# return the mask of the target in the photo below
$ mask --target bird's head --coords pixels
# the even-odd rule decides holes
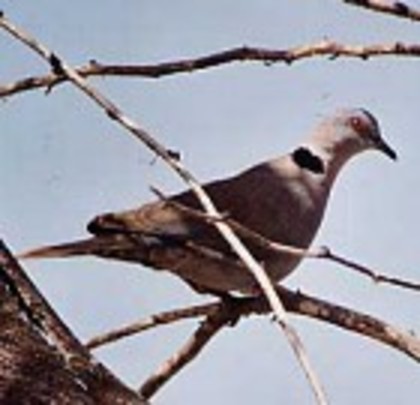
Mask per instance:
[[[397,153],[382,139],[380,128],[377,120],[371,113],[364,109],[348,109],[340,110],[321,121],[308,141],[307,146],[335,171],[338,171],[343,164],[352,157],[366,150],[378,150],[393,160],[397,160]]]

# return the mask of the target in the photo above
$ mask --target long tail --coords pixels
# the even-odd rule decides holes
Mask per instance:
[[[59,258],[82,255],[88,255],[95,254],[103,245],[103,241],[98,238],[93,237],[88,239],[77,241],[56,245],[46,246],[29,250],[16,256],[20,259],[51,258]]]

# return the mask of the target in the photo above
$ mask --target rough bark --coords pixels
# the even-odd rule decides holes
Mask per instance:
[[[123,384],[109,371],[94,359],[58,317],[33,284],[2,242],[0,242],[0,403],[7,404],[147,404],[136,393]]]

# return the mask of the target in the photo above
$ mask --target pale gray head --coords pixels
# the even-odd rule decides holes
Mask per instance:
[[[393,160],[397,160],[397,153],[382,139],[380,128],[377,120],[368,110],[361,109],[345,109],[337,111],[334,115],[323,120],[316,129],[315,132],[311,138],[310,143],[323,154],[327,154],[331,158],[344,162],[354,155],[364,151],[373,149],[380,151]]]

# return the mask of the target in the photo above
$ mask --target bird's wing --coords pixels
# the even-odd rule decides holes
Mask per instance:
[[[269,238],[285,243],[293,243],[298,242],[290,225],[301,215],[301,204],[288,185],[287,175],[282,176],[282,171],[275,170],[268,164],[260,164],[234,177],[209,183],[204,186],[219,211]],[[94,219],[88,226],[89,231],[97,235],[116,232],[139,233],[157,236],[168,242],[181,242],[192,239],[195,243],[230,255],[231,251],[228,245],[220,236],[213,226],[182,211],[164,200],[144,205],[140,208],[115,214],[105,214]],[[196,197],[190,190],[171,197],[170,200],[194,209],[202,210],[201,206]],[[263,248],[250,241],[249,246],[257,256],[265,257],[267,253]]]

